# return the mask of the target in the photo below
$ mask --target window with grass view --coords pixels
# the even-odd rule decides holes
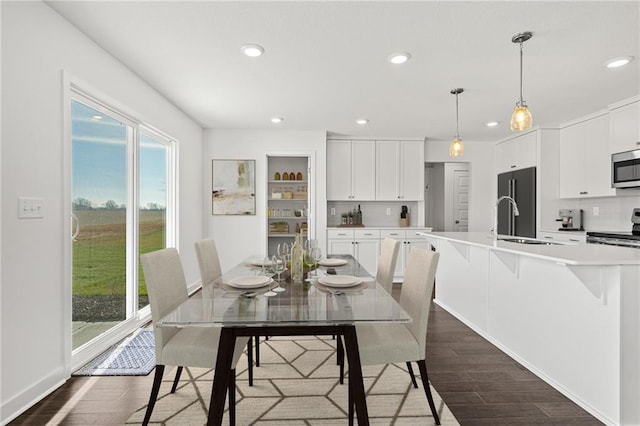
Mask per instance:
[[[157,132],[147,128],[88,98],[78,95],[72,101],[72,209],[79,231],[73,242],[72,260],[72,293],[73,349],[78,348],[121,322],[135,318],[138,311],[148,305],[146,288],[139,260],[139,254],[164,248],[168,245],[168,214],[172,211],[169,179],[173,154],[172,142]]]

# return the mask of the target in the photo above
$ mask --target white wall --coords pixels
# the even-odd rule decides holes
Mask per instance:
[[[199,207],[202,197],[202,129],[138,77],[41,2],[2,2],[2,117],[1,192],[2,246],[1,279],[2,283],[1,316],[1,422],[5,423],[65,381],[69,377],[70,343],[70,284],[64,281],[64,245],[67,237],[69,218],[64,216],[63,123],[63,70],[73,75],[130,108],[136,117],[163,130],[179,140],[179,241],[189,282],[199,279],[193,244],[194,240],[202,236],[203,216]],[[32,196],[44,198],[44,219],[17,220],[17,196]]]
[[[315,228],[318,232],[316,236],[320,241],[321,247],[325,247],[326,241],[327,202],[326,197],[326,133],[321,131],[251,130],[237,130],[209,129],[204,132],[204,146],[202,164],[204,171],[204,186],[201,190],[203,202],[202,210],[205,220],[205,236],[214,239],[217,243],[222,269],[226,271],[250,255],[263,255],[266,250],[266,155],[276,155],[295,154],[301,156],[314,154],[316,163],[312,170],[312,177],[315,181],[315,188],[309,188],[315,192],[314,200],[316,215]],[[212,216],[211,211],[211,159],[256,159],[256,216]]]
[[[469,212],[469,232],[489,232],[492,226],[492,208],[497,195],[494,159],[494,144],[489,142],[464,141],[465,152],[463,156],[456,158],[448,156],[450,141],[436,141],[426,140],[425,145],[425,162],[464,162],[469,163],[470,179]]]

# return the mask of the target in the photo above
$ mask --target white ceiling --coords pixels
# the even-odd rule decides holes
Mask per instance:
[[[385,137],[423,137],[446,140],[455,135],[455,96],[449,90],[460,86],[460,134],[463,140],[494,141],[511,135],[508,122],[519,92],[519,46],[511,42],[512,35],[528,30],[535,34],[524,46],[524,97],[533,113],[534,125],[553,126],[606,107],[611,103],[640,93],[639,3],[606,1],[510,2],[457,1],[365,2],[249,2],[93,1],[71,2],[51,1],[47,3],[205,128],[324,130],[338,134]],[[239,50],[244,43],[259,43],[267,51],[261,58],[247,58]],[[637,59],[622,69],[610,70],[602,65],[611,58],[632,55]],[[413,58],[404,65],[391,65],[386,58],[395,51],[409,51]],[[285,121],[277,126],[269,122],[272,116],[284,117]],[[486,128],[485,123],[494,119],[501,123],[497,128]],[[371,121],[365,126],[358,126],[354,120],[363,117]]]

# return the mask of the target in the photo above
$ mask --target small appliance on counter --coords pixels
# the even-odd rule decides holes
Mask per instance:
[[[632,227],[631,232],[587,232],[587,243],[612,245],[625,247],[640,248],[640,208],[634,208],[631,217]]]
[[[399,226],[402,227],[408,227],[409,225],[410,220],[409,216],[408,207],[404,205],[401,208],[400,218],[400,222]]]
[[[561,222],[561,227],[557,229],[561,231],[584,231],[583,224],[583,209],[559,209],[559,219],[556,219],[557,222]]]

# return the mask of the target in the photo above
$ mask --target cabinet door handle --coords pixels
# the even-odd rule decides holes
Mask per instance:
[[[396,233],[390,233],[389,235],[395,236],[399,235]]]
[[[581,196],[582,195],[584,195],[588,194],[588,191],[580,191]]]
[[[459,224],[461,222],[459,220],[455,220],[455,224]]]
[[[545,239],[553,239],[553,237],[551,236],[544,236]]]
[[[515,165],[511,165],[510,168],[513,168],[511,169],[518,167]]]
[[[579,242],[581,240],[575,239],[569,239],[569,241],[575,242]]]
[[[640,145],[640,141],[638,141],[637,140],[636,145]]]

